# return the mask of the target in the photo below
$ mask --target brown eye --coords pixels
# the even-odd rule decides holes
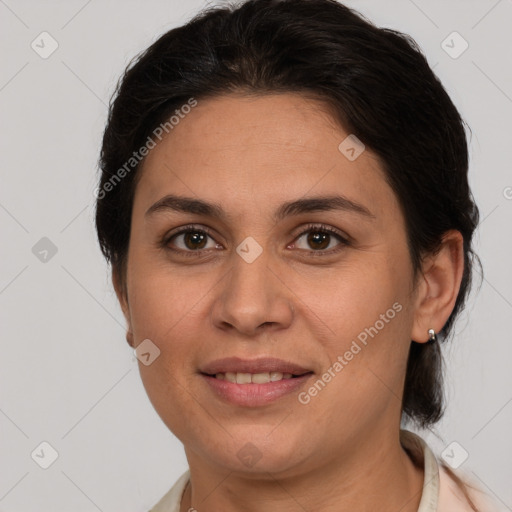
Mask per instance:
[[[199,249],[203,249],[206,243],[208,235],[202,232],[197,232],[189,231],[183,234],[183,239],[184,243],[187,248],[192,250]]]
[[[313,232],[313,231],[308,234],[307,241],[313,249],[324,249],[328,247],[331,236],[330,234],[322,232]]]
[[[325,226],[310,226],[299,235],[294,244],[300,249],[303,249],[312,253],[333,253],[340,249],[338,246],[344,246],[349,245],[348,240],[332,228]],[[300,240],[305,238],[305,247],[300,246]],[[331,245],[337,238],[338,244]],[[336,247],[332,250],[327,250],[332,248]]]
[[[163,242],[164,246],[171,250],[184,253],[189,253],[200,252],[200,251],[217,247],[217,245],[210,234],[202,229],[193,228],[187,227],[167,238]],[[209,247],[208,244],[209,238],[211,242]]]

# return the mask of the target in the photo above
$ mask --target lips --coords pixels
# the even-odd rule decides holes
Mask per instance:
[[[312,370],[291,362],[275,358],[271,358],[267,357],[263,358],[249,360],[236,357],[230,357],[212,361],[201,368],[200,372],[206,375],[213,376],[217,374],[224,374],[228,373],[241,374],[255,374],[274,373],[291,374],[291,376],[299,376],[308,373],[312,373]]]
[[[264,407],[276,401],[299,391],[313,377],[313,371],[298,364],[280,359],[265,357],[251,360],[233,357],[213,361],[203,366],[200,370],[200,374],[203,381],[218,399],[224,402],[241,407]]]

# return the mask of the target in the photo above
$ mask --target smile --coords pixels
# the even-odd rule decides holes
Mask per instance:
[[[293,375],[289,373],[274,372],[253,374],[245,373],[233,373],[229,372],[225,374],[221,373],[213,375],[199,374],[207,384],[207,388],[212,395],[223,402],[242,407],[259,407],[268,405],[293,394],[299,393],[306,383],[314,374],[310,372],[300,375]],[[260,380],[265,382],[257,382]]]
[[[257,373],[252,374],[250,373],[241,373],[228,372],[224,373],[217,373],[214,378],[221,380],[225,380],[232,383],[243,384],[248,384],[252,383],[257,384],[264,384],[270,382],[276,382],[285,379],[289,379],[295,377],[290,373],[275,372]]]

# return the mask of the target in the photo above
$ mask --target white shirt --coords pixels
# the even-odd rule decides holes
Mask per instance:
[[[400,440],[402,445],[419,464],[423,464],[424,472],[424,481],[423,492],[417,512],[474,512],[462,492],[442,465],[440,465],[432,451],[422,438],[416,434],[402,429],[400,433]],[[149,512],[180,512],[180,505],[183,493],[190,476],[190,471],[186,470],[168,492]],[[472,500],[481,512],[500,512],[505,509],[498,508],[497,503],[492,501],[483,491],[471,487],[468,490]]]

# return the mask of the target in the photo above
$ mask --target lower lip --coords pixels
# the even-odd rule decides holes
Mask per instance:
[[[312,372],[298,377],[260,384],[240,384],[218,379],[209,375],[201,374],[210,387],[219,396],[223,399],[233,404],[241,406],[253,407],[265,405],[275,401],[280,398],[291,393],[298,391],[313,374]]]

